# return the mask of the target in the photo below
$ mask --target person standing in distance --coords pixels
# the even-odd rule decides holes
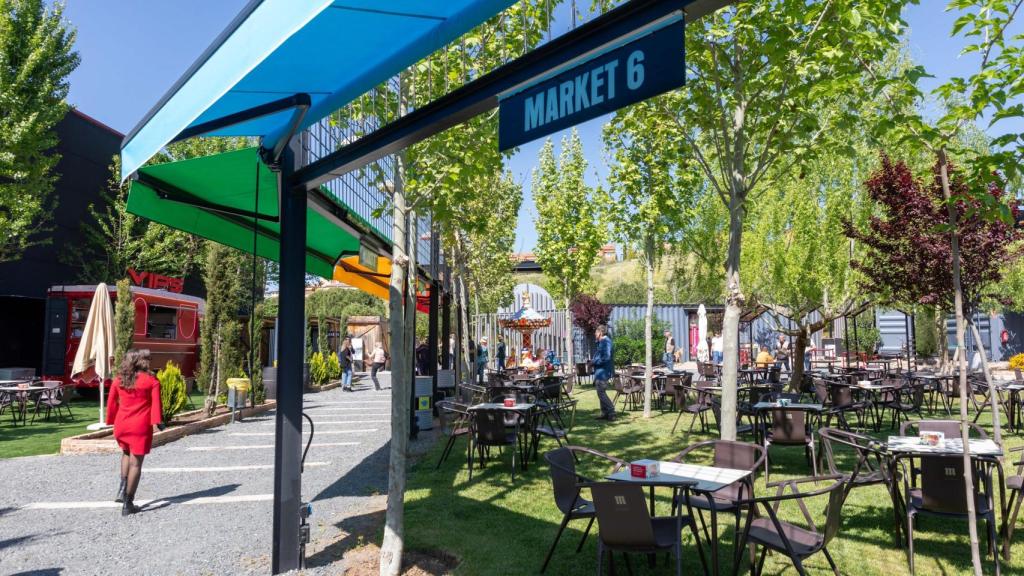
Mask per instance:
[[[352,384],[354,357],[354,350],[352,346],[350,338],[345,338],[343,342],[340,358],[339,358],[342,370],[342,387],[343,391],[352,392]]]
[[[375,390],[381,390],[381,387],[377,377],[378,372],[384,368],[387,358],[387,354],[383,347],[382,342],[376,341],[371,356],[371,379],[374,384]]]
[[[122,451],[120,462],[120,488],[115,502],[122,503],[122,516],[134,514],[140,510],[133,502],[141,476],[141,470],[145,456],[152,448],[153,426],[163,426],[160,383],[150,372],[150,351],[133,349],[126,352],[122,360],[110,391],[107,406],[107,423],[113,423],[114,437]]]
[[[480,341],[476,351],[476,364],[478,380],[480,384],[484,384],[484,372],[489,359],[488,346],[488,338],[485,336],[480,339]]]
[[[602,414],[597,418],[613,421],[615,417],[615,407],[607,393],[609,383],[614,374],[613,351],[612,341],[608,336],[606,326],[601,325],[596,328],[595,335],[597,340],[596,349],[592,360],[595,372],[595,384]]]
[[[506,355],[506,345],[502,335],[498,335],[498,342],[496,348],[496,352],[497,370],[499,373],[503,373],[505,369]]]
[[[668,370],[674,371],[674,357],[676,349],[676,345],[671,331],[665,331],[664,335],[666,339],[663,356],[663,363]]]
[[[721,365],[723,360],[724,340],[720,332],[718,332],[712,339],[711,349],[712,353],[712,361],[714,364]]]

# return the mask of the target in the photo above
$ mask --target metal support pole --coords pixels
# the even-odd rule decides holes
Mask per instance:
[[[279,362],[275,438],[272,567],[272,573],[277,574],[300,569],[301,455],[302,451],[301,434],[304,353],[305,259],[307,212],[305,190],[292,188],[291,179],[301,160],[300,140],[296,138],[286,148],[282,158],[279,187],[281,194],[279,316],[280,336],[278,340]]]
[[[437,374],[438,354],[438,338],[439,292],[441,288],[441,283],[438,279],[440,267],[438,262],[439,256],[439,244],[436,229],[432,229],[431,236],[431,280],[429,296],[428,334],[427,343],[427,372],[432,378],[432,404],[434,415],[438,414],[436,403],[438,392],[438,378]]]
[[[445,278],[442,284],[442,294],[440,295],[442,299],[441,322],[441,365],[443,370],[450,370],[452,367],[452,362],[449,345],[452,332],[451,329],[451,294],[450,269],[446,264],[444,274]]]
[[[914,314],[911,314],[910,320],[911,340],[912,345],[914,349],[913,358],[913,370],[916,371],[917,370],[916,357],[916,319]]]

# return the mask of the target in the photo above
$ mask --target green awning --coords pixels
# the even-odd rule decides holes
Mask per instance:
[[[258,159],[257,147],[203,157],[144,167],[138,171],[138,179],[131,183],[127,206],[128,211],[141,217],[250,253],[254,252],[254,229],[255,225],[255,252],[258,256],[275,261],[279,261],[280,213],[277,174]],[[360,233],[351,226],[344,226],[311,207],[307,207],[306,272],[331,279],[337,259],[359,253]],[[334,204],[331,211],[351,218],[356,226],[365,227],[365,221],[357,217],[328,192],[320,195]]]

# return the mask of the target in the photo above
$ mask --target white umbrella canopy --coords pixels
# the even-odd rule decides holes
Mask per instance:
[[[702,362],[707,362],[710,357],[707,342],[707,315],[705,306],[702,303],[698,308],[698,333],[697,356],[698,360]]]
[[[87,380],[98,377],[100,386],[100,407],[98,424],[91,425],[90,429],[105,427],[105,380],[113,374],[111,358],[114,352],[115,340],[113,310],[110,299],[108,286],[101,282],[96,289],[75,358],[72,369],[72,377],[81,376]]]

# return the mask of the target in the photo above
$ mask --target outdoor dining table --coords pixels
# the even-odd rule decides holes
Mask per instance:
[[[1021,391],[1024,391],[1024,382],[1018,381],[1013,381],[1007,384],[997,385],[1000,389],[1009,393],[1008,405],[1006,410],[1008,427],[1012,430],[1019,431],[1020,427],[1021,405]]]
[[[14,402],[19,403],[19,408],[17,412],[20,416],[22,423],[26,423],[27,406],[31,397],[49,390],[46,386],[38,385],[21,386],[31,381],[24,380],[0,380],[0,394],[5,394],[12,402],[12,414],[16,414],[13,408]],[[15,416],[15,424],[17,421],[17,416]]]
[[[654,488],[659,486],[670,487],[674,490],[683,489],[702,495],[707,498],[710,504],[712,537],[709,541],[712,572],[715,576],[719,574],[717,526],[716,508],[713,504],[713,496],[715,492],[729,485],[747,478],[752,474],[752,470],[744,470],[666,461],[657,461],[659,473],[651,477],[636,477],[631,474],[629,466],[605,477],[611,481],[631,483],[649,487],[650,496],[650,515],[655,516]],[[707,566],[701,542],[697,539],[697,543],[702,563]],[[654,460],[638,460],[636,464],[652,464]]]
[[[873,423],[873,428],[876,432],[880,430],[883,417],[885,402],[885,395],[894,393],[902,388],[902,383],[885,383],[878,379],[860,380],[850,387],[864,393],[869,397],[867,407]]]
[[[765,367],[747,368],[740,368],[738,372],[741,376],[745,377],[748,382],[752,384],[766,382],[768,379],[771,367],[769,366],[763,366]]]
[[[537,442],[539,441],[536,429],[536,420],[535,416],[538,405],[533,403],[518,402],[512,406],[505,406],[504,403],[489,402],[473,405],[468,408],[469,413],[479,410],[494,410],[506,412],[523,417],[524,425],[524,429],[523,433],[528,440],[527,449],[524,454],[528,456],[531,452],[535,453]],[[528,468],[527,457],[522,457],[522,467],[525,471]]]
[[[906,530],[904,504],[899,497],[899,489],[896,483],[900,475],[896,473],[896,465],[900,459],[915,458],[926,456],[960,456],[964,454],[962,438],[945,438],[936,445],[925,444],[919,436],[889,436],[885,448],[891,458],[889,465],[891,471],[889,475],[891,482],[890,490],[899,529]],[[1002,447],[990,438],[970,438],[968,445],[972,459],[988,468],[990,474],[993,467],[998,474],[1000,491],[999,510],[1005,511],[1005,491],[1004,472],[999,459],[1004,453]]]

